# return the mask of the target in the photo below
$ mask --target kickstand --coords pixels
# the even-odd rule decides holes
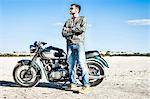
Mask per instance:
[[[68,82],[70,81],[66,81],[62,84],[61,88],[62,90],[67,89],[67,82]]]
[[[66,82],[70,82],[68,81],[66,81],[61,85],[64,86],[68,83]]]

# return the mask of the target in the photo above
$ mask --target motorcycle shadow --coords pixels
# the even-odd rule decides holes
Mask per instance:
[[[54,82],[47,82],[49,83],[44,82],[40,82],[34,87],[48,88],[56,89],[66,91],[72,91],[70,90],[65,90],[61,87],[65,84],[64,83]],[[29,88],[27,87],[23,87],[19,85],[14,82],[10,81],[6,81],[2,80],[1,82],[0,80],[0,88],[1,86],[4,87],[11,87],[24,88]],[[74,91],[72,92],[78,94],[79,92],[78,91]]]
[[[35,87],[49,88],[59,89],[62,90],[63,83],[53,82],[47,82],[49,83],[43,82],[39,82]],[[14,82],[10,81],[6,81],[2,80],[1,82],[0,80],[0,86],[5,87],[19,87],[26,88],[21,86],[20,86]]]
[[[49,82],[47,83],[45,82],[41,82],[34,87],[36,87],[49,88],[59,89],[62,90],[63,83],[55,82]]]
[[[18,86],[15,82],[7,81],[2,80],[1,82],[0,80],[0,86],[11,87],[17,87]]]

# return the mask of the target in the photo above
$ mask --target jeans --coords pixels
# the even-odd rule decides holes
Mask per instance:
[[[76,84],[76,62],[78,63],[81,69],[82,76],[82,80],[83,86],[88,86],[89,84],[89,72],[86,62],[85,54],[84,45],[85,44],[82,43],[78,44],[71,44],[67,46],[68,57],[69,69],[69,77],[70,83],[72,83]]]

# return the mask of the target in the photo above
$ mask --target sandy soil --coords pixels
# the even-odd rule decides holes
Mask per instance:
[[[27,58],[21,57],[16,57],[6,58],[0,57],[0,99],[150,99],[150,57],[104,57],[108,63],[110,67],[109,69],[105,68],[106,77],[100,85],[91,88],[91,92],[87,94],[79,94],[68,91],[60,90],[59,88],[59,84],[54,84],[50,83],[44,79],[40,80],[40,84],[35,87],[29,88],[25,88],[17,87],[13,79],[12,73],[13,69],[16,64],[18,60],[24,59],[28,59]]]

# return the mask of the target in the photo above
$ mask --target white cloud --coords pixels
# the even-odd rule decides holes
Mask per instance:
[[[135,19],[133,20],[128,20],[127,23],[131,25],[147,25],[145,26],[150,25],[150,19]]]
[[[65,24],[61,22],[57,22],[57,23],[52,24],[55,26],[63,26]]]
[[[87,27],[92,27],[92,24],[87,24]]]

